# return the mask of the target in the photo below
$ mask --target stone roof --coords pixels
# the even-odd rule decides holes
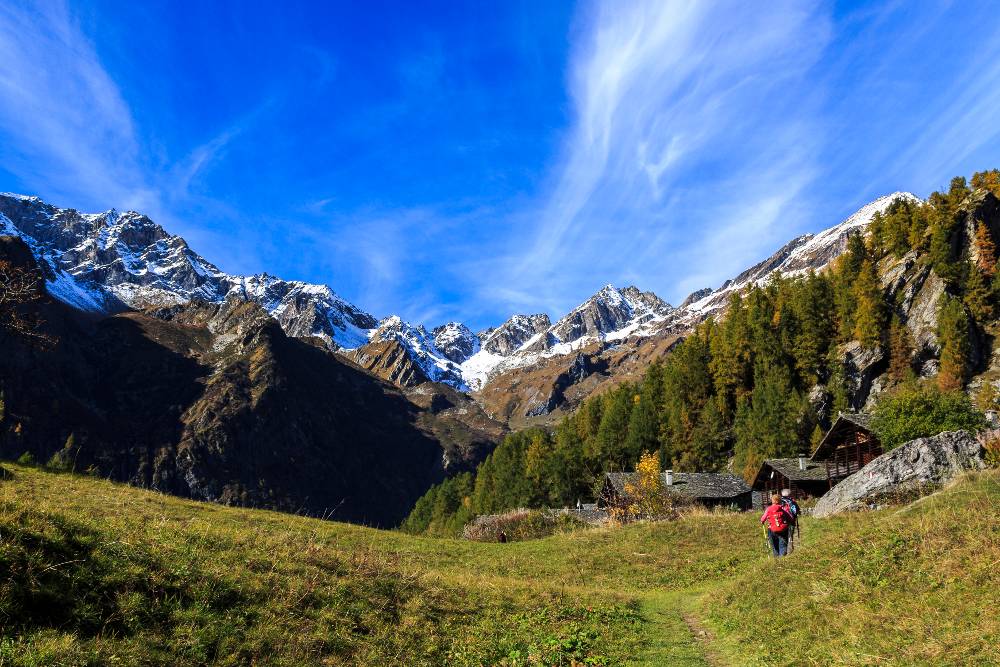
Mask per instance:
[[[811,458],[815,460],[824,460],[831,455],[833,451],[849,437],[853,436],[856,432],[862,431],[875,438],[871,428],[871,415],[864,413],[850,413],[840,412],[834,423],[814,451]]]
[[[694,499],[723,499],[736,497],[752,491],[741,477],[727,473],[698,472],[694,473],[673,472],[673,485],[668,487],[666,483],[666,472],[661,474],[661,482],[664,488]],[[638,473],[606,473],[606,482],[611,484],[615,491],[621,495],[626,495],[625,488],[625,483],[634,483]]]
[[[764,461],[757,476],[758,481],[764,471],[768,467],[780,473],[791,481],[827,481],[827,475],[825,463],[809,460],[805,460],[805,469],[800,469],[799,458],[780,458],[778,459],[768,459]]]

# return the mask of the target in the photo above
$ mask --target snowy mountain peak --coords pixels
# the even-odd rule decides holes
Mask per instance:
[[[480,339],[466,325],[456,322],[450,322],[432,330],[434,344],[437,350],[446,358],[458,364],[462,363],[480,350]]]
[[[234,276],[225,273],[193,251],[182,237],[171,235],[148,217],[136,211],[118,212],[117,208],[94,214],[82,214],[73,209],[59,209],[35,197],[0,194],[0,214],[4,215],[6,232],[18,235],[29,245],[45,272],[51,294],[81,309],[107,313],[127,307],[140,308],[178,304],[197,299],[221,304],[231,294],[257,302],[276,318],[290,336],[318,336],[331,347],[355,347],[367,341],[367,331],[376,325],[374,318],[340,298],[325,286],[286,281],[268,276]]]

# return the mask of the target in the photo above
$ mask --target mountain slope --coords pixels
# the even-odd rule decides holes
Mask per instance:
[[[457,321],[428,330],[393,316],[379,322],[324,286],[284,280],[267,275],[237,276],[226,274],[192,251],[183,239],[171,235],[143,215],[134,212],[89,214],[53,207],[36,198],[0,194],[0,232],[18,234],[29,244],[45,271],[50,293],[80,309],[102,312],[186,302],[194,298],[218,303],[235,296],[260,304],[292,337],[317,337],[369,371],[404,388],[431,380],[474,393],[491,414],[515,420],[543,418],[554,410],[570,409],[582,398],[607,385],[632,377],[653,358],[707,317],[722,311],[731,295],[766,280],[770,274],[793,275],[822,268],[844,251],[849,236],[866,228],[876,212],[884,212],[896,198],[917,199],[909,193],[893,193],[870,203],[842,222],[818,234],[798,237],[768,258],[714,290],[698,290],[676,308],[639,288],[606,286],[554,323],[545,315],[516,315],[500,326],[476,334]],[[601,375],[579,385],[594,372],[572,368],[579,354],[603,357],[592,366]],[[517,396],[516,386],[525,386],[525,394]]]
[[[429,665],[529,664],[526,655],[543,664],[595,664],[704,665],[706,652],[733,665],[842,664],[846,665],[997,664],[1000,633],[997,533],[1000,529],[1000,478],[995,471],[979,474],[909,506],[824,520],[803,519],[801,546],[780,562],[767,558],[755,514],[692,514],[676,521],[574,532],[528,542],[497,544],[417,537],[301,517],[207,505],[115,485],[102,479],[48,473],[5,463],[0,531],[4,536],[3,562],[13,575],[0,581],[0,615],[8,621],[3,655],[15,664],[132,664],[256,663],[260,664]],[[774,590],[786,591],[782,604],[790,613],[774,614]]]
[[[705,289],[694,292],[676,310],[653,296],[644,296],[632,287],[617,291],[609,285],[546,332],[550,340],[556,337],[555,330],[572,333],[575,324],[587,318],[599,320],[606,302],[626,301],[633,309],[634,317],[611,320],[611,326],[594,327],[569,343],[554,342],[546,347],[541,334],[496,362],[483,374],[476,396],[488,413],[519,427],[539,423],[551,423],[572,410],[586,398],[623,382],[638,380],[652,361],[661,356],[705,319],[723,312],[731,296],[766,282],[771,275],[794,276],[822,270],[845,251],[849,236],[865,231],[876,213],[883,213],[898,199],[920,201],[911,193],[893,193],[871,202],[840,223],[817,234],[798,237],[765,260],[744,271],[715,290]]]
[[[460,410],[422,408],[399,391],[310,341],[287,336],[277,322],[255,303],[232,297],[221,303],[199,301],[104,317],[83,314],[47,297],[26,307],[49,343],[3,330],[0,384],[4,397],[4,415],[0,425],[0,456],[13,459],[28,451],[41,461],[57,454],[77,467],[178,495],[225,503],[312,513],[379,525],[395,525],[429,485],[449,474],[471,468],[492,448],[503,429],[465,404]],[[24,270],[36,270],[21,242],[8,239],[0,247],[4,258],[25,262]]]

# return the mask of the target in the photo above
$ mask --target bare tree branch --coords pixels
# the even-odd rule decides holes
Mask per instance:
[[[0,259],[0,330],[6,333],[27,337],[43,343],[52,343],[51,339],[40,331],[43,322],[39,318],[25,313],[23,307],[41,300],[44,294],[42,277],[35,271],[17,266],[6,260]]]

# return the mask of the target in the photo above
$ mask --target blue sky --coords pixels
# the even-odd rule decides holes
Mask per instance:
[[[957,175],[1000,165],[1000,23],[993,2],[919,3],[699,2],[329,2],[325,3],[43,2],[0,1],[0,189],[39,195],[57,205],[92,211],[132,208],[145,212],[229,273],[268,273],[323,283],[378,317],[392,313],[430,325],[457,318],[475,327],[497,324],[516,311],[561,314],[605,284],[636,284],[676,303],[696,288],[717,285],[798,234],[830,226],[876,196],[903,189],[924,196]]]

